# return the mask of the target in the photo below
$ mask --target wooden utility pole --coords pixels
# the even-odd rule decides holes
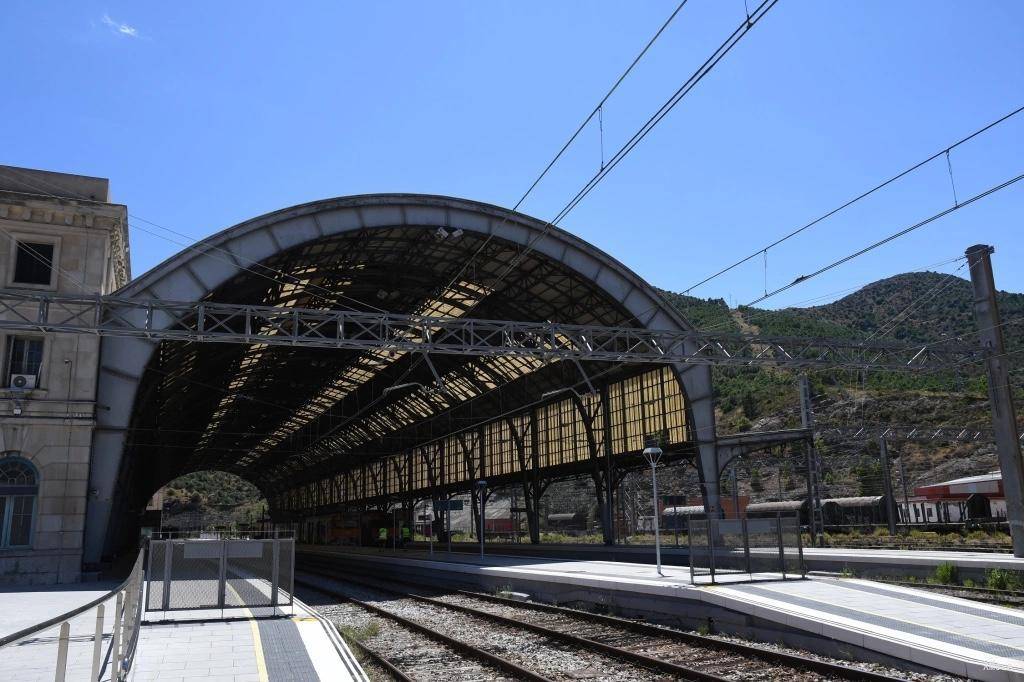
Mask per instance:
[[[973,307],[981,345],[985,350],[988,387],[993,426],[1000,465],[1007,515],[1015,557],[1024,557],[1024,477],[1015,411],[1000,317],[997,304],[991,258],[994,248],[987,245],[975,245],[966,250],[974,295]]]

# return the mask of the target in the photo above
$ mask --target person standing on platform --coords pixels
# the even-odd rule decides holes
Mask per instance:
[[[406,545],[411,539],[411,529],[407,524],[403,524],[401,531],[401,539],[402,547],[404,550]]]
[[[380,527],[378,533],[378,544],[381,549],[386,549],[387,545],[388,537],[388,531],[387,527]]]

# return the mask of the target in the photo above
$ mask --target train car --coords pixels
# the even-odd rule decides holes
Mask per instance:
[[[575,512],[573,513],[555,513],[547,515],[546,519],[548,530],[567,531],[585,531],[587,528],[587,520],[588,516],[586,512]]]
[[[706,514],[704,506],[700,505],[686,505],[682,506],[665,507],[662,512],[662,527],[668,531],[687,530],[689,520],[702,520],[706,518]]]
[[[787,500],[749,504],[746,508],[746,518],[773,518],[780,514],[784,516],[798,516],[802,525],[806,525],[808,521],[808,504],[806,499],[800,500]]]
[[[881,495],[822,499],[821,504],[822,520],[825,527],[856,526],[871,526],[887,523],[886,498]]]

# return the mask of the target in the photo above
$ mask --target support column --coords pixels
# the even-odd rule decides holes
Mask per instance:
[[[717,440],[714,410],[714,398],[710,365],[677,365],[676,370],[682,384],[689,409],[688,416],[692,421],[690,431],[698,447],[698,471],[702,487],[702,495],[706,512],[708,518],[722,518],[720,499],[719,477],[720,469],[717,448]]]
[[[608,387],[605,383],[600,390],[601,409],[604,417],[602,421],[603,434],[605,499],[602,511],[602,521],[603,541],[606,546],[614,546],[615,539],[614,488],[613,454],[610,405]]]
[[[819,470],[818,459],[813,440],[814,424],[811,397],[810,383],[807,374],[802,374],[799,379],[799,384],[801,408],[801,423],[803,428],[811,430],[811,435],[806,444],[806,458],[808,501],[809,532],[812,545],[819,545],[823,537],[823,518],[822,520],[818,474]]]
[[[885,506],[887,517],[889,534],[892,536],[896,534],[896,508],[893,490],[890,465],[888,453],[887,440],[883,437],[880,441],[880,463],[882,471],[883,493],[885,497]]]
[[[1007,361],[990,257],[995,248],[985,245],[975,245],[966,250],[974,296],[974,312],[981,345],[985,349],[989,397],[1007,512],[1007,519],[1011,534],[1014,557],[1024,557],[1024,477],[1016,417]]]

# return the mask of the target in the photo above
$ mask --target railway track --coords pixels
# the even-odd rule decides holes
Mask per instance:
[[[984,587],[975,587],[947,584],[889,580],[882,578],[871,578],[876,582],[925,590],[997,605],[1024,607],[1024,591],[995,589]]]
[[[442,645],[441,649],[422,649],[422,643],[388,641],[393,636],[390,630],[382,637],[375,637],[372,645],[385,662],[400,671],[404,679],[427,680],[529,680],[555,682],[581,679],[651,681],[666,679],[665,675],[628,659],[597,651],[587,642],[572,642],[563,637],[553,637],[513,622],[496,623],[487,618],[438,603],[430,603],[409,595],[360,581],[296,577],[296,584],[342,599]],[[676,665],[669,679],[692,680],[718,680],[722,678],[697,673]],[[339,614],[331,609],[326,610],[317,608],[330,619],[339,620]],[[459,655],[452,660],[445,658],[453,652]],[[381,645],[389,647],[390,652],[380,650]],[[473,660],[477,665],[466,665]]]
[[[391,580],[386,584],[364,578],[356,579],[347,573],[343,582],[391,595],[391,599],[411,600],[421,605],[457,612],[463,619],[491,621],[492,627],[525,630],[553,641],[558,641],[582,651],[633,664],[634,671],[621,670],[607,679],[667,679],[776,681],[799,682],[814,680],[890,680],[899,679],[860,668],[796,656],[786,653],[623,619],[543,604],[526,603],[486,594],[457,590],[438,596],[421,595],[422,589],[398,589],[403,584]],[[311,573],[319,580],[336,580],[332,575],[323,573],[322,567]],[[578,671],[571,678],[580,679]]]
[[[304,588],[303,600],[336,625],[344,625],[363,632],[366,639],[348,638],[356,647],[396,679],[403,681],[460,680],[499,682],[523,679],[530,680],[548,680],[511,662],[478,649],[461,640],[437,631],[423,624],[366,601],[352,597],[333,586],[297,578],[295,585]],[[323,594],[327,599],[311,598],[307,592]]]

